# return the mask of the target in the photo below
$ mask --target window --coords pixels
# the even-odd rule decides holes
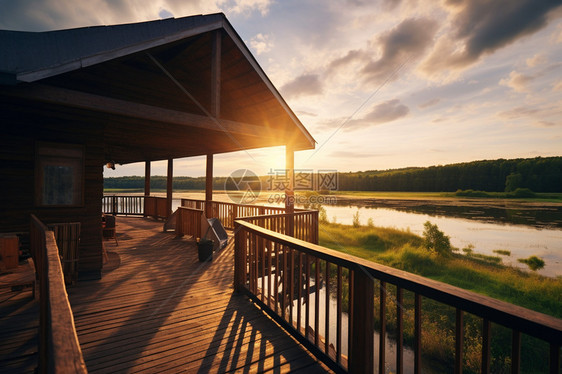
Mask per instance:
[[[84,152],[83,147],[73,145],[44,143],[46,144],[38,144],[36,151],[36,204],[40,206],[54,207],[67,206],[83,206],[84,161]]]

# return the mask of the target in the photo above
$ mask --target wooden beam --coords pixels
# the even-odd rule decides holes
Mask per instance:
[[[145,164],[145,178],[144,195],[146,196],[150,196],[150,189],[151,169],[151,161],[146,161]]]
[[[286,152],[286,171],[288,180],[288,184],[287,188],[285,192],[285,213],[293,215],[294,211],[294,152],[292,146],[286,144],[285,148]],[[287,235],[294,236],[294,216],[287,216]]]
[[[206,163],[206,177],[205,200],[205,213],[208,218],[212,218],[212,210],[211,204],[213,197],[212,198],[213,192],[213,154],[207,154]]]
[[[166,194],[167,200],[166,202],[167,206],[167,217],[170,217],[172,213],[172,205],[173,183],[173,160],[171,157],[169,160],[168,158],[167,179],[167,196]]]
[[[274,136],[283,138],[284,134],[281,129],[274,129],[267,125],[261,126],[222,119],[215,119],[200,115],[123,100],[68,89],[45,85],[35,84],[13,87],[0,87],[0,94],[47,103],[78,108],[105,113],[164,123],[193,127],[238,135],[270,138]]]
[[[221,50],[222,40],[222,33],[220,29],[215,31],[212,40],[211,74],[211,105],[210,112],[213,117],[218,118],[220,117],[221,95],[221,66],[222,54]]]

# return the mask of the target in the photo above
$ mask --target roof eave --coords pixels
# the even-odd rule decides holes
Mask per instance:
[[[18,73],[16,76],[17,81],[29,83],[93,65],[147,50],[163,45],[206,32],[222,28],[224,25],[225,18],[203,25],[167,36],[158,38],[129,46],[88,56],[56,66]]]

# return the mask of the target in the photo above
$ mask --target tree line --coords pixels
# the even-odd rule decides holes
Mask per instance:
[[[510,192],[520,188],[527,188],[535,192],[562,192],[562,157],[539,157],[523,159],[508,159],[486,160],[420,168],[408,168],[379,171],[339,173],[339,190],[374,191],[451,192],[459,190],[476,190],[494,192]]]
[[[522,188],[526,188],[536,192],[562,192],[562,157],[539,157],[523,159],[508,159],[486,160],[437,166],[395,169],[358,172],[338,173],[337,189],[344,191],[395,191],[428,192],[453,192],[459,190],[475,190],[493,192],[510,192]],[[104,179],[104,188],[111,189],[144,189],[144,177],[136,176],[128,177],[113,177]],[[173,177],[173,188],[180,190],[205,190],[205,177]],[[227,177],[214,177],[213,182],[213,188],[219,190],[228,189],[236,189],[235,185],[227,182]],[[167,178],[163,176],[151,176],[151,188],[158,189],[166,189]],[[263,189],[269,177],[261,177]]]

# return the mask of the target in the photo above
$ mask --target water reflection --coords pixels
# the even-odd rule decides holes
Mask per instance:
[[[391,209],[387,207],[378,207],[371,204],[362,206],[354,205],[325,205],[328,221],[351,225],[353,221],[353,216],[358,210],[361,225],[366,225],[370,218],[376,226],[408,230],[417,235],[422,235],[424,222],[429,221],[439,226],[440,230],[450,237],[452,245],[461,249],[470,245],[474,246],[474,252],[495,256],[494,250],[507,250],[511,252],[511,256],[501,256],[503,263],[512,265],[528,271],[527,265],[518,263],[518,259],[535,255],[544,259],[547,265],[537,273],[548,276],[555,276],[562,275],[562,229],[560,225],[562,210],[558,208],[552,211],[522,210],[513,211],[496,220],[492,215],[493,211],[500,212],[499,208],[486,210],[474,207],[462,207],[455,211],[454,207],[401,207],[395,206]],[[553,219],[548,225],[543,221],[549,214]],[[516,222],[506,220],[508,216],[516,217]],[[521,223],[524,219],[528,224]],[[532,217],[538,217],[534,221]],[[554,211],[558,212],[556,217]]]

